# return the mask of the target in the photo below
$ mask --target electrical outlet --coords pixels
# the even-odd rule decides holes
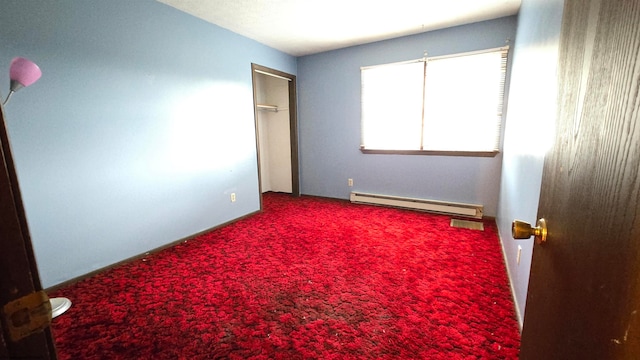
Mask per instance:
[[[350,178],[348,180],[348,185],[349,187],[353,187],[353,180],[354,179]]]
[[[230,196],[231,202],[236,202],[236,195],[235,193],[231,193]]]
[[[517,258],[517,265],[519,265],[520,264],[522,248],[521,245],[518,245]]]

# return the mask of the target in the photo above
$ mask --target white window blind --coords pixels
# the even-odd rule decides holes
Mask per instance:
[[[494,152],[499,150],[508,47],[477,52],[362,68],[361,72],[362,100],[362,149],[383,150],[408,150],[486,152]]]

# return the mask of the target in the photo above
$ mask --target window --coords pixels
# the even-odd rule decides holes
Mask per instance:
[[[362,132],[361,147],[362,151],[403,151],[411,153],[438,152],[494,154],[499,150],[505,78],[508,47],[476,52],[429,58],[412,61],[361,68],[362,102]]]

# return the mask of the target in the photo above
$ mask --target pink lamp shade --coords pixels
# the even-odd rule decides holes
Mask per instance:
[[[10,80],[11,78],[10,90],[15,91],[23,87],[26,87],[36,82],[41,77],[42,73],[38,65],[27,59],[20,57],[16,57],[11,61],[10,68]]]

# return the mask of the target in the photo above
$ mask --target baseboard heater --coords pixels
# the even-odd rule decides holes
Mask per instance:
[[[349,200],[353,203],[357,203],[379,205],[403,208],[419,210],[444,214],[475,218],[480,219],[483,217],[483,205],[458,203],[412,198],[384,195],[355,192],[351,192]]]

